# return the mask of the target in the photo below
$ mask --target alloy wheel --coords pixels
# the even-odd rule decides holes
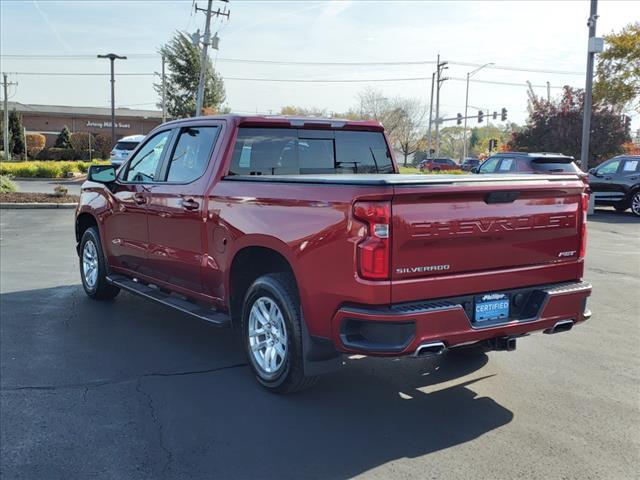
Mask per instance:
[[[259,297],[253,304],[249,313],[248,326],[249,346],[253,362],[261,376],[266,379],[271,379],[278,375],[286,364],[288,349],[288,340],[285,321],[282,312],[276,303],[270,297]]]
[[[91,289],[95,288],[97,282],[99,265],[98,264],[98,256],[96,246],[92,240],[87,240],[84,245],[82,260],[84,280],[87,286]]]

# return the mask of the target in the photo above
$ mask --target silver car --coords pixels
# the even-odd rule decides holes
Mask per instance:
[[[112,150],[110,156],[110,161],[115,167],[119,167],[128,159],[131,154],[145,137],[144,135],[133,135],[121,138],[116,144]]]

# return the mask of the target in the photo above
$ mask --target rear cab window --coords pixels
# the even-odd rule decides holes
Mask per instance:
[[[394,173],[391,156],[382,132],[339,130],[323,130],[284,128],[239,128],[233,155],[228,175],[280,175],[325,174],[381,173]]]

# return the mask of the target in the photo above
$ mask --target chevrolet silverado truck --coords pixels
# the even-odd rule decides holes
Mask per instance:
[[[532,175],[400,175],[382,125],[376,122],[231,115],[180,120],[163,124],[152,131],[118,170],[110,165],[93,165],[81,190],[75,225],[81,280],[90,299],[112,299],[123,289],[218,326],[235,326],[241,334],[249,364],[259,382],[270,391],[289,393],[312,385],[319,375],[339,367],[345,354],[393,357],[434,355],[450,349],[514,350],[517,338],[536,332],[555,333],[567,331],[591,316],[586,304],[592,286],[583,281],[588,187],[576,174]]]

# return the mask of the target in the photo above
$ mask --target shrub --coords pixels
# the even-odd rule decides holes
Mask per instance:
[[[54,196],[59,197],[63,197],[68,194],[68,188],[65,188],[67,187],[61,185],[57,185],[54,189]]]
[[[0,192],[3,193],[9,193],[16,192],[18,189],[17,185],[8,177],[3,175],[1,176],[0,177]]]
[[[55,142],[54,147],[61,148],[71,148],[70,139],[70,135],[71,135],[70,131],[66,125],[65,125],[57,137]]]
[[[74,160],[78,157],[76,153],[73,149],[69,148],[48,147],[41,151],[37,158],[40,160]]]
[[[26,143],[27,153],[29,158],[36,158],[40,152],[44,149],[46,142],[46,137],[39,133],[27,133],[26,136]]]
[[[94,148],[94,141],[91,133],[87,132],[73,132],[70,137],[70,143],[78,158],[83,158],[87,157],[89,150]]]
[[[96,152],[96,156],[99,156],[100,158],[107,159],[110,157],[110,153],[112,149],[111,137],[107,135],[103,134],[97,134],[94,140],[95,145],[94,148]]]
[[[104,164],[109,162],[79,162],[73,161],[69,162],[51,161],[37,161],[33,162],[0,162],[0,175],[7,175],[15,177],[38,178],[61,178],[66,176],[70,173],[87,173],[89,165],[96,164]]]

